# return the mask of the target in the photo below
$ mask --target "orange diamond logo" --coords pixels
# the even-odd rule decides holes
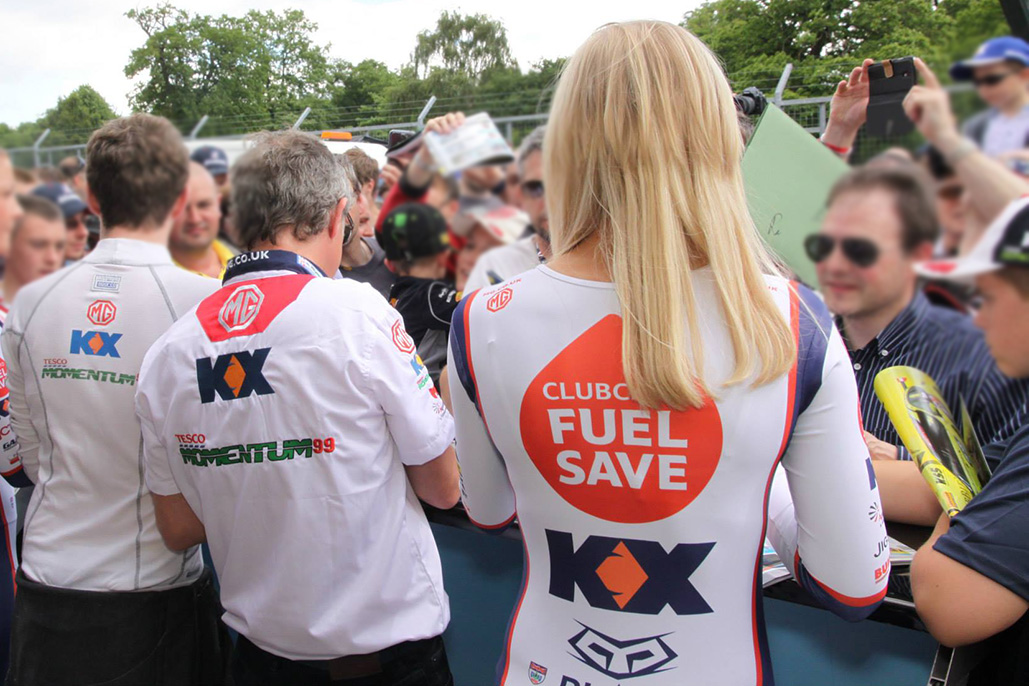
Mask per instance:
[[[99,333],[95,333],[88,341],[88,345],[95,355],[104,347],[104,342]]]
[[[232,355],[231,359],[223,378],[232,391],[234,396],[238,398],[243,383],[246,377],[246,373],[236,356]]]
[[[649,577],[622,541],[618,543],[609,557],[597,568],[596,573],[607,589],[611,591],[618,606],[623,609],[632,599]]]

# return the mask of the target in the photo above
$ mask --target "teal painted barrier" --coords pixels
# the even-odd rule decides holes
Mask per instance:
[[[872,621],[850,624],[828,612],[782,601],[765,599],[765,616],[777,686],[922,686],[927,680],[936,645],[929,635]],[[495,666],[503,649],[509,618],[517,598],[522,576],[523,553],[520,541],[434,524],[433,528],[443,561],[444,581],[451,601],[452,621],[444,637],[457,686],[492,686],[495,682]]]

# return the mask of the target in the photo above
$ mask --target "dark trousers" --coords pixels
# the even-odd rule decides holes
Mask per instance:
[[[266,652],[240,634],[232,659],[232,674],[234,686],[310,686],[328,684],[339,686],[453,686],[454,682],[449,667],[442,637],[402,643],[367,656],[351,656],[327,661],[294,661]]]
[[[191,586],[152,592],[90,592],[49,587],[30,580],[19,570],[12,628],[11,663],[6,683],[10,686],[183,686],[224,684],[230,643],[220,617],[221,611],[209,569]]]

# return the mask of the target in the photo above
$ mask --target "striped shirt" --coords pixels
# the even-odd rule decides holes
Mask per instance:
[[[910,459],[885,409],[876,396],[873,385],[876,374],[890,366],[909,366],[918,368],[933,378],[954,413],[959,413],[959,398],[964,398],[980,442],[984,446],[1002,441],[1013,435],[1027,420],[1027,405],[1029,401],[1029,381],[1012,379],[1001,374],[981,334],[969,317],[949,309],[933,305],[919,291],[912,301],[880,334],[863,348],[850,351],[858,386],[865,429],[880,440],[900,447],[900,459]],[[847,338],[841,322],[839,327]]]

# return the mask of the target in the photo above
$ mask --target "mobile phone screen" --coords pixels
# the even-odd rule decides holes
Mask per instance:
[[[868,105],[866,130],[869,134],[881,137],[894,137],[906,134],[914,129],[913,123],[907,118],[902,105],[904,99],[916,82],[916,72],[913,56],[885,61],[870,66],[868,71],[870,96]]]

